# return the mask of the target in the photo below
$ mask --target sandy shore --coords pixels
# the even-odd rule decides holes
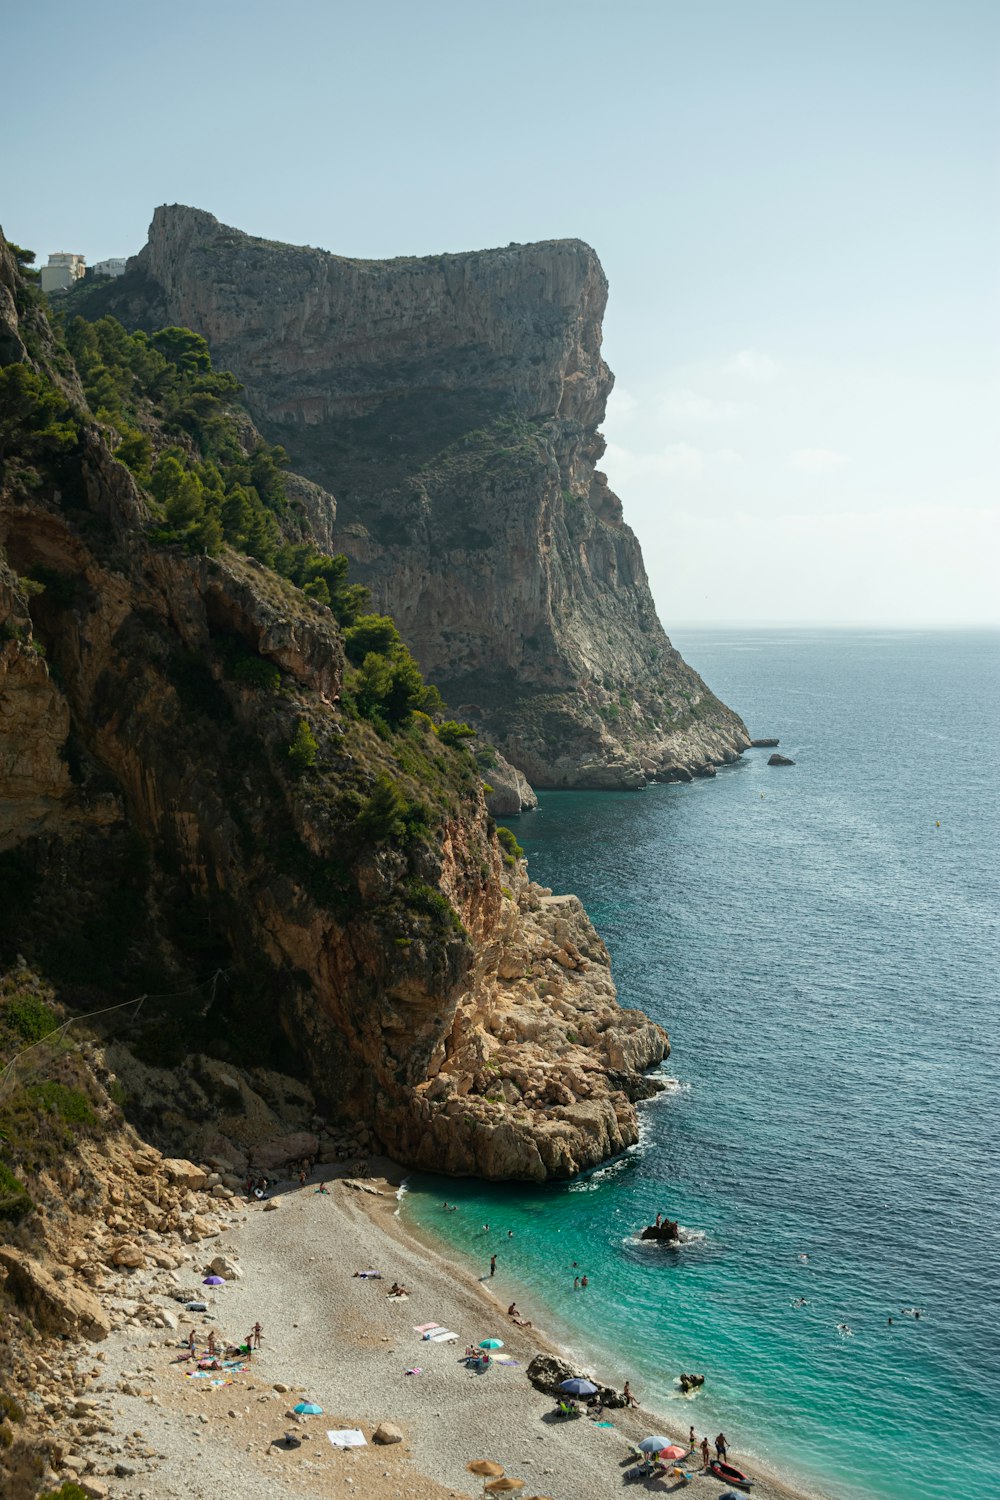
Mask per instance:
[[[486,1457],[527,1482],[521,1494],[563,1500],[601,1500],[622,1490],[673,1493],[682,1487],[670,1477],[636,1485],[624,1483],[630,1443],[652,1431],[672,1432],[661,1416],[642,1410],[609,1412],[610,1426],[553,1420],[551,1400],[534,1390],[524,1376],[528,1362],[540,1349],[562,1352],[541,1331],[516,1329],[491,1289],[401,1229],[393,1183],[372,1178],[381,1196],[360,1193],[333,1179],[326,1194],[316,1192],[316,1181],[279,1192],[277,1211],[240,1206],[221,1237],[199,1245],[191,1276],[215,1254],[229,1254],[242,1268],[242,1278],[206,1295],[210,1316],[190,1314],[177,1333],[149,1337],[126,1327],[103,1346],[103,1378],[94,1392],[102,1428],[90,1457],[113,1500],[206,1500],[222,1486],[233,1500],[260,1496],[263,1481],[275,1500],[307,1495],[449,1500],[483,1493],[465,1463]],[[241,1339],[258,1319],[265,1329],[260,1355],[227,1386],[186,1378],[177,1342],[191,1324]],[[402,1443],[337,1452],[326,1438],[327,1428],[360,1427],[367,1438],[380,1421],[397,1423],[405,1436]],[[490,1335],[505,1340],[504,1356],[517,1362],[474,1375],[460,1360],[466,1346]],[[301,1398],[321,1404],[326,1415],[303,1419],[296,1429],[305,1441],[292,1451],[272,1444],[294,1425],[285,1414]],[[796,1500],[795,1493],[757,1470],[753,1493],[765,1500]],[[415,1327],[433,1322],[455,1330],[457,1344],[424,1343]],[[715,1498],[726,1486],[697,1473],[688,1491]],[[394,1278],[409,1287],[410,1297],[399,1301],[385,1295]],[[354,1270],[380,1269],[382,1282],[353,1278]]]

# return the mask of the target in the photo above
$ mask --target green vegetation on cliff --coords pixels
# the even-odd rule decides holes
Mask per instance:
[[[175,1061],[206,1044],[234,1058],[293,1063],[289,1043],[313,999],[299,931],[334,932],[323,940],[351,955],[336,1003],[362,1010],[393,990],[447,990],[469,964],[469,940],[452,900],[478,899],[495,859],[468,727],[443,718],[443,700],[423,679],[391,618],[368,612],[368,590],[350,581],[346,558],[319,550],[285,476],[285,452],[262,441],[239,404],[239,383],[213,367],[204,339],[183,327],[130,335],[111,317],[50,327],[39,294],[17,283],[32,335],[28,356],[1,369],[0,506],[9,505],[0,634],[44,660],[37,683],[39,709],[56,697],[71,726],[48,777],[46,814],[0,855],[0,962],[24,954],[60,984],[60,997],[90,1008],[104,996],[192,987],[219,968],[233,976],[210,997],[145,1009],[136,1046],[148,1062]],[[43,1122],[57,1144],[64,1128],[94,1129],[70,1066],[61,1064],[45,1094],[24,1089],[0,1114],[0,1129],[23,1147]],[[47,1024],[44,1011],[23,1000],[8,1008],[0,1054],[11,1053]],[[27,1212],[34,1157],[6,1153],[3,1203]],[[463,824],[463,869],[441,890],[448,827]],[[333,1051],[321,1058],[331,1093],[346,1063]],[[392,1064],[419,1073],[419,1053]],[[22,735],[39,732],[27,716]],[[60,797],[72,814],[60,822]]]

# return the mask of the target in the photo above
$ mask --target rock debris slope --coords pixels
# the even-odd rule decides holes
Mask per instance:
[[[176,205],[156,209],[147,242],[120,282],[97,295],[130,326],[181,323],[205,335],[217,360],[244,381],[250,410],[264,433],[285,445],[300,469],[337,495],[336,539],[454,710],[483,728],[510,762],[538,786],[620,788],[708,773],[747,746],[746,729],[673,649],[657,618],[637,541],[597,464],[605,448],[599,429],[613,378],[601,356],[601,325],[608,285],[595,252],[578,240],[555,241],[463,254],[366,262],[249,237],[198,210]]]

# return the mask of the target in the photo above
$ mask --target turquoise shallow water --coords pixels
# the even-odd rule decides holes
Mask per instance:
[[[994,754],[1000,735],[996,633],[684,632],[674,642],[757,734],[778,734],[795,768],[766,768],[767,751],[752,751],[713,781],[628,794],[553,793],[515,825],[537,881],[580,894],[610,948],[621,999],[657,1017],[671,1032],[673,1089],[644,1108],[641,1146],[582,1182],[539,1189],[413,1177],[401,1210],[484,1271],[498,1252],[497,1294],[516,1289],[522,1309],[633,1383],[645,1402],[712,1436],[723,1425],[735,1455],[758,1456],[792,1479],[830,1496],[928,1500],[995,1495],[990,1470],[1000,1451],[1000,1193],[994,1139],[1000,1102],[997,1009],[1000,830]],[[680,1219],[694,1239],[675,1255],[634,1243],[632,1236],[658,1209]],[[685,1402],[672,1383],[680,1369],[706,1373],[705,1391]],[[592,1283],[573,1293],[574,1259]],[[441,1213],[442,1197],[460,1203],[458,1214]]]

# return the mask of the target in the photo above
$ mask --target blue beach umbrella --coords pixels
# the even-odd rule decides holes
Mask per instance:
[[[569,1378],[560,1383],[559,1390],[578,1396],[589,1396],[597,1393],[598,1387],[588,1380],[581,1378]]]
[[[668,1437],[660,1435],[653,1435],[645,1438],[638,1444],[639,1449],[646,1453],[658,1453],[671,1446],[672,1440]]]
[[[303,1415],[318,1415],[323,1414],[323,1409],[315,1403],[299,1402],[293,1409],[296,1414]]]
[[[479,1347],[488,1350],[499,1349],[504,1347],[504,1341],[494,1338],[489,1338],[480,1342]]]

